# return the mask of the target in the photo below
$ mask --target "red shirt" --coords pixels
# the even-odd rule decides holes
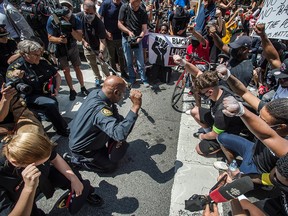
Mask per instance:
[[[193,57],[194,55],[201,58],[202,58],[207,61],[210,62],[209,53],[210,53],[209,44],[208,40],[204,40],[206,41],[206,45],[204,48],[201,42],[197,48],[192,47],[192,44],[190,44],[187,48],[187,53],[189,54],[193,53]],[[191,57],[187,55],[186,58],[187,61],[191,62]],[[195,64],[205,64],[203,63],[196,61]]]

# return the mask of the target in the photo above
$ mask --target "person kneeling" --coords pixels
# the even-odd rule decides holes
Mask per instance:
[[[40,193],[44,194],[46,198],[50,198],[54,195],[55,188],[68,189],[70,190],[70,194],[75,195],[73,199],[75,200],[74,205],[69,206],[69,212],[73,214],[80,210],[85,200],[95,206],[100,206],[103,204],[103,200],[95,193],[93,188],[88,180],[83,180],[79,173],[74,173],[67,163],[63,159],[62,157],[53,150],[54,146],[47,138],[41,135],[32,133],[23,133],[13,137],[11,141],[3,146],[3,155],[0,161],[0,215],[20,215],[24,212],[28,215],[45,215],[43,211],[36,206],[35,199]]]

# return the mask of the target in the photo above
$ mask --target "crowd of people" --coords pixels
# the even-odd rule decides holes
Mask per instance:
[[[149,32],[184,37],[191,35],[186,57],[174,55],[172,60],[193,75],[193,90],[188,93],[196,99],[196,106],[185,112],[193,117],[200,127],[193,135],[201,141],[196,146],[196,152],[205,157],[223,150],[226,160],[216,168],[223,169],[238,156],[239,171],[232,175],[225,172],[227,184],[240,177],[249,176],[255,184],[273,187],[280,191],[278,197],[260,200],[255,206],[246,197],[233,200],[232,211],[246,215],[287,215],[288,177],[287,171],[288,161],[288,143],[285,138],[288,134],[288,118],[286,110],[288,106],[288,63],[287,40],[270,40],[265,33],[265,24],[256,23],[264,3],[260,0],[243,1],[233,0],[203,0],[198,6],[186,0],[150,1],[132,0],[128,1],[114,0],[84,0],[76,12],[72,0],[24,0],[13,6],[12,1],[0,0],[0,85],[1,89],[0,114],[1,157],[0,168],[0,214],[27,215],[46,215],[36,204],[35,199],[41,192],[48,198],[53,196],[55,188],[70,189],[64,199],[75,199],[74,206],[66,206],[72,214],[79,211],[85,200],[95,206],[102,206],[103,200],[95,192],[89,181],[82,178],[78,170],[87,170],[95,172],[113,172],[126,152],[129,145],[126,140],[133,128],[142,104],[142,92],[133,88],[140,81],[146,87],[156,83],[170,81],[162,74],[171,73],[172,69],[164,65],[161,55],[152,66],[150,75],[146,74],[146,68],[150,66],[147,56]],[[69,100],[76,100],[77,92],[71,77],[70,64],[72,65],[80,85],[80,93],[87,97],[69,126],[60,113],[57,97],[61,88],[61,77],[58,70],[62,70],[69,90]],[[55,150],[41,123],[44,118],[51,122],[57,134],[68,137],[70,153],[65,153],[62,158]],[[80,65],[79,42],[85,57],[95,76],[95,90],[90,92],[86,89]],[[129,86],[132,107],[124,118],[118,112],[116,104],[125,98]],[[215,70],[208,71],[199,58],[218,65]],[[217,206],[212,209],[207,205],[202,215],[218,215]],[[202,100],[209,100],[209,108],[200,106]],[[258,37],[250,37],[253,29]]]

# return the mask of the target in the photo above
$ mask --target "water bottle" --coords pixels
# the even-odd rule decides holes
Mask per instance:
[[[236,177],[237,178],[238,178],[241,176],[237,174],[240,174],[237,162],[235,161],[237,160],[233,160],[230,164],[228,168],[228,173],[229,175],[232,179]]]

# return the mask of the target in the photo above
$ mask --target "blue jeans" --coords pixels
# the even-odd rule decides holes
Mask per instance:
[[[140,47],[131,49],[130,45],[128,44],[127,39],[126,37],[122,37],[122,45],[124,54],[126,61],[129,74],[129,81],[132,83],[136,81],[136,77],[133,66],[133,52],[137,62],[138,71],[140,75],[142,83],[143,82],[147,82],[147,78],[145,72],[145,68],[143,51],[142,40],[139,44],[139,46]]]
[[[253,160],[254,151],[256,144],[242,137],[232,134],[225,133],[221,133],[218,137],[217,139],[220,144],[221,144],[226,148],[233,151],[234,152],[239,154],[243,159],[243,160],[239,168],[241,172],[245,174],[254,173],[260,173],[257,168]]]

